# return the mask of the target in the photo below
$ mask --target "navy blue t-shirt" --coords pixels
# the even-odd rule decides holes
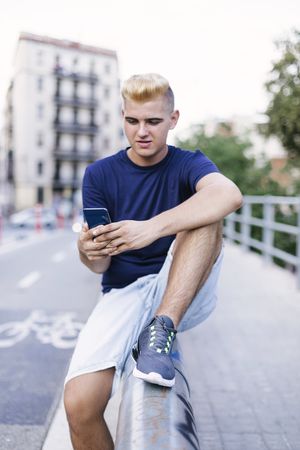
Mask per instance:
[[[124,220],[146,220],[178,205],[190,197],[196,192],[195,188],[198,181],[204,176],[210,173],[219,171],[215,164],[211,161],[200,151],[194,152],[180,149],[173,146],[168,146],[168,152],[163,160],[152,166],[138,166],[128,158],[126,149],[106,158],[96,161],[87,167],[83,180],[83,207],[104,207],[108,209],[112,222]],[[110,267],[103,275],[102,284],[103,292],[107,292],[113,288],[121,288],[131,283],[140,277],[153,273],[158,273],[164,262],[170,245],[175,236],[162,237],[145,248],[126,252],[112,257]]]

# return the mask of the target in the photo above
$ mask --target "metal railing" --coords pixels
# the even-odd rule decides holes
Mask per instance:
[[[274,257],[291,265],[295,268],[298,288],[300,288],[300,197],[261,196],[245,196],[243,206],[239,212],[230,214],[225,220],[224,232],[227,239],[241,243],[244,249],[254,248],[259,250],[267,262],[272,262]],[[274,246],[275,231],[295,236],[295,254],[290,253]],[[296,215],[296,225],[291,225],[276,221],[276,208],[284,215],[288,218],[289,214],[284,212],[288,208],[288,212]],[[262,235],[262,240],[254,239],[252,231],[252,227],[257,227],[261,229]],[[253,205],[261,205],[261,217],[255,217],[253,214]]]
[[[70,78],[74,80],[83,81],[94,83],[94,84],[99,82],[99,78],[97,74],[93,73],[83,73],[75,71],[71,71],[67,70],[60,66],[56,66],[53,71],[57,78],[62,78],[60,79],[66,78]]]
[[[98,133],[99,129],[98,125],[92,124],[80,124],[76,122],[66,123],[63,122],[58,119],[55,119],[54,124],[55,130],[58,132],[62,133],[83,134],[87,134],[94,135]]]
[[[58,148],[54,149],[53,155],[56,160],[65,161],[72,161],[87,162],[91,161],[91,162],[97,159],[97,154],[94,148],[91,147],[89,150],[85,151],[79,151],[79,150],[75,148],[68,150],[62,150]]]
[[[193,411],[190,399],[190,391],[188,382],[183,370],[183,365],[178,341],[174,342],[172,357],[176,373],[176,380],[174,388],[168,388],[148,383],[136,378],[132,374],[134,364],[131,356],[127,361],[123,378],[122,400],[120,405],[116,437],[115,450],[200,450],[198,438]]]
[[[91,109],[95,109],[98,105],[98,100],[92,97],[86,97],[86,98],[75,96],[64,96],[60,94],[56,93],[54,97],[54,99],[57,105],[61,106],[82,107]]]

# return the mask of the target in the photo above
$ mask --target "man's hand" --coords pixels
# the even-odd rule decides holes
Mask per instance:
[[[94,238],[93,230],[89,230],[88,225],[84,223],[78,240],[78,246],[79,252],[83,255],[90,261],[94,261],[103,259],[108,257],[110,252],[111,252],[111,248],[106,248],[110,241],[104,239],[100,242],[96,242]],[[96,227],[101,228],[102,227]]]
[[[92,232],[94,238],[94,242],[98,245],[104,245],[102,252],[105,252],[106,255],[114,256],[123,252],[130,250],[134,250],[146,247],[160,237],[157,233],[155,228],[152,224],[150,220],[143,221],[125,220],[124,221],[116,222],[102,226],[96,227]]]

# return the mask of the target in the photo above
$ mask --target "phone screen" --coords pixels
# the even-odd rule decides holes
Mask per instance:
[[[84,217],[90,229],[95,227],[99,225],[105,225],[111,222],[111,220],[107,209],[105,208],[83,208]]]

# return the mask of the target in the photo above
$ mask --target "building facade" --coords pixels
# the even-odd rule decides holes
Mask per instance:
[[[126,144],[121,125],[121,105],[117,54],[113,51],[89,46],[78,43],[25,33],[21,33],[16,50],[13,80],[7,94],[7,104],[5,117],[4,146],[7,188],[10,198],[6,200],[17,210],[41,203],[48,205],[64,200],[76,205],[80,205],[82,176],[87,165],[93,161],[109,155]]]

